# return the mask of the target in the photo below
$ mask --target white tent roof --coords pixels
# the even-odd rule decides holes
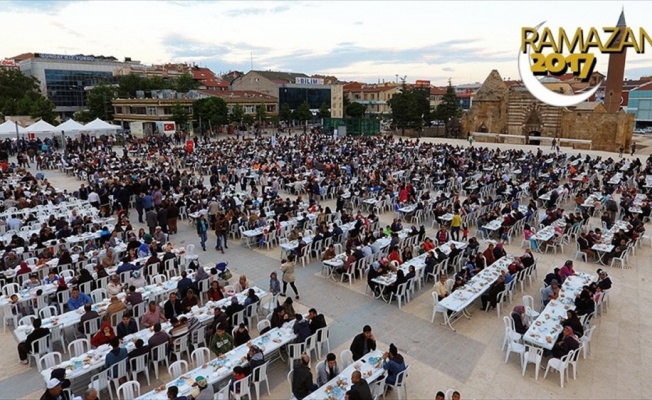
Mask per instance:
[[[96,118],[96,119],[89,123],[85,125],[84,124],[83,131],[104,130],[113,130],[122,129],[122,127],[117,125],[113,125],[106,122],[98,118]]]
[[[37,133],[54,132],[58,132],[58,129],[52,125],[43,120],[41,120],[26,128],[26,131],[30,133]]]
[[[57,126],[57,129],[63,131],[80,131],[84,129],[84,126],[76,121],[72,120],[74,119],[70,119],[66,121]]]
[[[16,123],[12,121],[8,120],[7,121],[1,124],[0,125],[0,134],[16,134]],[[18,133],[21,134],[26,134],[27,130],[19,125],[18,126]]]

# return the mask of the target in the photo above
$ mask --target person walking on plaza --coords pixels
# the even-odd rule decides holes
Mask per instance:
[[[200,238],[201,248],[202,246],[203,251],[206,251],[207,231],[208,227],[208,223],[206,219],[204,214],[200,214],[200,218],[197,222],[197,233]]]
[[[283,288],[281,296],[285,296],[288,283],[292,288],[298,301],[299,297],[298,291],[295,285],[295,269],[296,265],[293,254],[288,254],[287,260],[283,260],[280,268],[283,273],[282,279],[283,281]]]
[[[631,147],[631,155],[632,157],[635,153],[636,149],[636,143],[634,142],[632,142]]]
[[[624,149],[624,145],[621,145],[619,149],[619,158],[622,158],[623,157]]]
[[[222,252],[224,255],[224,248],[228,249],[227,242],[228,222],[221,211],[218,212],[215,218],[216,245],[215,249]]]

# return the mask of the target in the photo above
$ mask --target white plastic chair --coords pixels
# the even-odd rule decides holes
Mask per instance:
[[[444,320],[446,317],[447,309],[439,305],[439,300],[437,292],[432,291],[433,304],[433,311],[431,319],[431,323],[434,323],[435,318],[437,313],[439,312],[443,314]]]
[[[28,355],[29,366],[31,366],[31,362],[32,358],[38,363],[42,355],[43,355],[51,351],[50,334],[40,338],[31,343],[31,351]]]
[[[290,367],[293,367],[295,361],[301,359],[301,355],[304,353],[305,347],[305,343],[291,343],[287,345],[288,362]]]
[[[526,369],[528,363],[535,363],[535,380],[538,380],[539,371],[541,363],[543,356],[543,349],[535,346],[525,345],[525,350],[522,361],[523,363],[522,372],[522,376],[525,376]]]
[[[85,339],[77,339],[68,344],[68,352],[70,355],[70,357],[78,357],[87,352],[91,350],[91,346],[89,340]]]
[[[176,379],[182,375],[188,372],[188,363],[184,360],[178,360],[171,364],[168,368],[168,372],[171,378],[172,379]]]
[[[229,397],[229,390],[231,383],[232,380],[229,380],[226,385],[222,387],[219,391],[214,394],[214,396],[213,400],[230,400]]]
[[[580,342],[580,347],[579,345],[578,349],[574,350],[572,356],[568,358],[568,360],[569,370],[572,366],[573,375],[573,379],[576,380],[578,365],[579,354],[583,351],[583,348],[584,344]]]
[[[391,303],[391,301],[395,298],[397,299],[398,303],[398,308],[401,309],[403,301],[408,302],[407,292],[407,288],[408,282],[398,285],[397,289],[395,293],[391,293],[390,296],[389,302]]]
[[[519,354],[520,362],[522,366],[523,363],[523,356],[525,352],[525,346],[516,340],[514,340],[512,335],[517,332],[512,331],[511,328],[506,328],[506,338],[508,339],[505,359],[505,363],[507,363],[511,353],[515,353]]]
[[[563,389],[564,385],[564,382],[566,378],[567,371],[569,363],[569,359],[573,356],[574,351],[570,351],[567,355],[563,356],[561,359],[551,358],[548,362],[544,375],[545,380],[550,369],[557,371],[560,375],[560,385]]]
[[[234,390],[230,390],[231,397],[238,400],[245,396],[251,399],[250,384],[251,379],[252,375],[249,375],[244,378],[234,383]]]
[[[287,380],[289,384],[290,392],[290,400],[296,400],[296,398],[293,393],[292,390],[293,372],[295,371],[292,369],[291,368],[287,375]]]
[[[39,309],[38,313],[40,318],[43,319],[51,318],[52,317],[58,315],[57,307],[55,306],[47,306],[47,307]]]
[[[522,339],[522,335],[515,331],[515,326],[513,318],[511,316],[505,316],[503,317],[505,332],[503,343],[501,350],[504,350],[510,340],[520,342]]]
[[[5,304],[0,307],[0,310],[2,310],[3,318],[3,333],[6,333],[6,329],[8,321],[10,321],[13,323],[13,327],[16,328],[18,325],[18,315],[14,315],[9,304]]]
[[[38,359],[37,366],[39,372],[52,367],[62,363],[62,357],[61,353],[57,352],[51,352],[44,355]]]
[[[106,369],[92,376],[90,381],[89,388],[94,388],[99,394],[102,390],[106,389],[109,393],[111,400],[113,397],[112,391],[110,385],[110,380],[108,376],[109,370],[110,369]]]
[[[129,381],[119,386],[116,392],[118,399],[125,400],[132,400],[140,396],[140,383],[137,381]]]
[[[93,304],[96,304],[102,302],[106,296],[105,290],[103,289],[94,289],[90,294]]]
[[[271,324],[269,320],[265,319],[263,319],[257,323],[257,329],[259,333],[263,330],[271,327]]]
[[[353,363],[353,358],[352,353],[350,350],[346,349],[341,352],[340,356],[342,363],[342,370],[346,368],[351,364]]]
[[[201,347],[194,350],[191,355],[191,360],[195,367],[198,368],[209,361],[210,361],[211,357],[210,350],[206,347]]]
[[[322,351],[324,343],[327,347],[327,352],[330,353],[330,349],[329,334],[330,334],[328,326],[318,329],[315,334],[317,335],[317,341],[316,345],[318,354],[318,358],[322,358]]]
[[[150,378],[148,358],[149,356],[148,354],[144,354],[130,359],[130,371],[132,375],[132,380],[138,381],[138,373],[142,372],[145,374],[147,381],[149,387],[150,383]]]
[[[251,374],[251,378],[254,389],[257,399],[260,399],[260,385],[264,382],[267,388],[268,396],[271,396],[268,377],[267,372],[267,368],[270,362],[268,361],[254,369]]]
[[[396,375],[396,379],[393,385],[386,382],[386,386],[394,389],[398,396],[398,400],[402,400],[403,398],[407,398],[406,382],[408,374],[409,366],[408,364],[405,369]]]
[[[583,358],[586,359],[587,357],[587,351],[590,355],[590,344],[593,332],[594,331],[596,327],[592,326],[584,331],[584,335],[580,338],[582,344],[583,354]]]
[[[181,360],[181,355],[185,352],[187,357],[190,357],[190,352],[188,344],[189,335],[184,335],[174,340],[172,346],[171,353],[175,354],[177,360]]]
[[[155,376],[158,381],[159,378],[159,366],[160,362],[164,362],[169,368],[169,361],[167,353],[167,349],[168,345],[166,342],[162,344],[157,346],[151,349],[150,350],[150,364],[153,364],[155,373]]]

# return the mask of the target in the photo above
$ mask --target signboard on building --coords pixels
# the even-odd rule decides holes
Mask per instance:
[[[132,136],[134,137],[141,138],[144,136],[143,123],[141,122],[130,122],[130,131]]]
[[[428,80],[416,80],[415,85],[415,87],[430,87],[430,81]]]
[[[47,59],[61,60],[80,61],[95,61],[95,57],[92,56],[74,55],[48,54],[49,53],[37,53],[36,55],[38,58]]]
[[[175,122],[171,121],[157,121],[156,124],[156,130],[157,130],[159,134],[171,134],[175,133],[176,129]]]
[[[5,59],[1,61],[0,62],[0,66],[3,67],[16,67],[17,65],[14,59]]]
[[[320,78],[314,78],[297,77],[295,78],[295,82],[296,84],[309,85],[324,85],[324,79]]]

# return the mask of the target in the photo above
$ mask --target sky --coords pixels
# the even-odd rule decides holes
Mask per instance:
[[[0,52],[0,59],[28,52],[63,54],[111,55],[121,60],[128,56],[147,65],[170,62],[186,62],[208,67],[217,73],[230,71],[271,70],[333,75],[342,80],[368,82],[430,80],[433,85],[445,85],[449,78],[454,85],[483,81],[494,68],[505,78],[518,79],[517,57],[522,27],[536,25],[544,21],[549,28],[561,27],[573,31],[577,28],[615,26],[623,6],[628,26],[634,29],[645,28],[652,35],[652,2],[574,1],[557,2],[515,1],[500,2],[442,1],[241,1],[237,2],[223,1],[28,1],[2,1],[0,11],[0,37],[4,37]],[[652,74],[652,47],[647,54],[635,54],[630,50],[627,57],[626,77],[632,79]],[[606,72],[608,57],[598,54],[597,71]]]

